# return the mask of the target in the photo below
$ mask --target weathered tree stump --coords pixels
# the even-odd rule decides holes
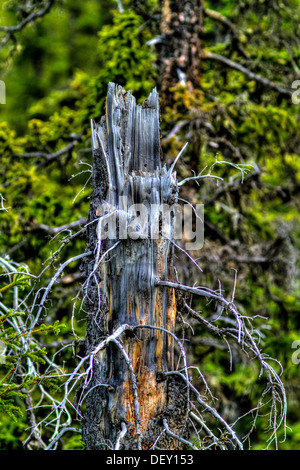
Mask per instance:
[[[166,432],[166,421],[171,432],[184,436],[186,432],[187,398],[183,383],[164,373],[174,369],[174,337],[176,314],[176,302],[174,289],[155,285],[157,278],[164,280],[172,278],[173,260],[173,246],[172,242],[173,218],[172,212],[166,224],[168,236],[163,234],[161,207],[169,207],[176,201],[177,191],[176,175],[161,165],[161,155],[159,121],[159,99],[155,88],[142,105],[136,105],[134,97],[120,86],[110,83],[108,87],[106,113],[99,124],[92,121],[93,163],[93,191],[89,215],[88,238],[88,250],[94,253],[86,262],[87,286],[85,294],[85,304],[88,311],[86,345],[88,354],[105,338],[109,338],[124,325],[130,326],[122,334],[111,339],[95,358],[90,376],[84,392],[86,396],[83,424],[83,438],[87,449],[150,449],[162,432],[158,445],[161,449],[181,448],[183,444]],[[132,207],[147,211],[142,214]]]

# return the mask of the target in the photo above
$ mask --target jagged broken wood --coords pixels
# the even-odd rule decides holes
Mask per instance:
[[[93,164],[93,192],[89,216],[90,223],[99,217],[99,224],[88,224],[88,250],[93,253],[86,265],[87,279],[85,297],[85,304],[88,310],[86,347],[88,352],[96,348],[103,338],[112,334],[120,325],[139,326],[131,335],[126,332],[119,338],[109,342],[108,346],[100,351],[94,359],[92,374],[88,383],[89,392],[86,397],[86,408],[83,425],[83,437],[87,449],[150,449],[160,434],[164,434],[160,441],[167,448],[182,448],[182,442],[173,436],[179,434],[184,439],[187,419],[187,393],[181,393],[186,384],[171,375],[167,379],[166,372],[174,369],[174,334],[176,314],[175,289],[156,285],[155,279],[172,279],[173,249],[172,240],[165,238],[158,230],[157,237],[151,237],[151,223],[153,216],[149,208],[171,205],[176,199],[178,189],[175,173],[161,164],[159,117],[159,99],[155,88],[143,105],[136,105],[135,98],[121,87],[112,83],[108,86],[106,113],[99,124],[92,122]],[[137,204],[143,204],[149,211],[147,230],[134,223],[130,208]],[[109,237],[105,231],[105,224],[109,223],[109,217],[117,222],[117,231]],[[128,223],[127,237],[121,235],[121,222],[125,218]],[[163,419],[167,420],[170,432],[166,434]],[[106,207],[114,209],[105,216]],[[154,218],[159,225],[159,211]]]
[[[204,287],[191,287],[174,281],[173,248],[182,248],[173,241],[175,219],[168,218],[168,237],[158,212],[151,212],[152,207],[170,206],[178,200],[178,184],[174,170],[176,159],[169,170],[161,165],[158,96],[155,89],[142,105],[137,105],[132,95],[121,87],[111,83],[108,88],[106,114],[98,124],[92,122],[93,164],[93,191],[86,230],[88,243],[86,253],[81,255],[86,276],[83,286],[84,302],[87,314],[86,353],[65,385],[66,390],[64,405],[80,377],[85,379],[76,392],[74,403],[82,422],[82,434],[86,449],[113,450],[182,449],[187,445],[191,448],[243,448],[242,441],[233,429],[235,424],[229,425],[217,411],[202,398],[190,379],[184,347],[175,332],[176,317],[183,319],[182,313],[186,313],[209,331],[219,336],[227,346],[231,356],[230,341],[260,365],[259,378],[265,377],[266,385],[255,408],[244,414],[241,418],[254,413],[251,433],[261,409],[268,405],[270,409],[270,443],[277,445],[277,431],[286,425],[286,395],[281,379],[282,369],[278,372],[268,363],[275,360],[262,353],[254,337],[257,332],[252,325],[252,318],[241,314],[234,303],[235,285],[230,301],[224,298],[221,288],[217,291]],[[204,298],[222,308],[213,323],[194,310],[185,299],[176,299],[179,292]],[[220,425],[228,439],[224,444],[222,435],[218,438],[203,418],[203,413],[211,415]],[[148,225],[131,208],[141,203],[146,210]],[[206,391],[212,396],[202,372],[197,369]],[[223,312],[230,317],[230,326],[223,325]],[[176,348],[180,359],[174,367]],[[189,436],[189,429],[195,432],[193,442]],[[191,419],[201,425],[198,432]],[[84,364],[86,372],[78,374]],[[187,252],[191,262],[198,264]],[[76,374],[75,384],[69,387]],[[127,231],[124,237],[124,220]]]

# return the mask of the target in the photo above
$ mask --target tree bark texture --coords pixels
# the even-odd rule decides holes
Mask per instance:
[[[160,32],[161,40],[158,45],[157,66],[159,73],[158,88],[161,101],[161,107],[162,111],[176,108],[176,87],[180,83],[185,86],[190,95],[194,100],[197,95],[202,94],[201,87],[201,77],[202,71],[201,56],[203,47],[202,43],[203,29],[203,0],[192,0],[188,1],[174,0],[162,0],[162,14],[160,26]],[[201,150],[201,139],[197,121],[192,119],[189,125],[190,161],[190,167],[192,171],[198,172],[199,158]]]
[[[199,89],[201,84],[201,60],[203,20],[203,0],[192,0],[188,1],[172,0],[163,0],[162,5],[161,34],[161,39],[158,56],[159,80],[159,91],[163,106],[164,107],[173,105],[173,98],[171,89],[180,82],[186,83],[189,87],[191,92],[195,89]]]
[[[166,280],[172,278],[173,266],[173,243],[158,230],[157,237],[151,236],[153,213],[160,228],[161,221],[159,212],[149,213],[153,205],[170,205],[176,201],[177,189],[176,174],[169,171],[161,163],[158,95],[155,89],[142,105],[136,105],[134,97],[120,86],[110,83],[108,87],[106,113],[98,125],[92,121],[93,162],[93,192],[90,206],[88,232],[88,250],[94,254],[87,259],[85,266],[87,279],[85,297],[87,316],[86,350],[90,354],[104,338],[110,338],[123,324],[133,327],[109,342],[95,357],[92,370],[83,392],[86,397],[82,423],[83,437],[86,449],[150,449],[161,434],[158,446],[166,449],[181,448],[183,444],[166,432],[163,423],[167,418],[169,430],[181,436],[186,436],[187,399],[184,384],[170,375],[166,378],[165,372],[174,370],[174,336],[176,317],[176,301],[174,289],[157,286],[155,282],[157,278]],[[137,217],[131,213],[132,204],[141,204],[147,208],[150,223],[146,228],[137,223]],[[110,232],[109,224],[112,220],[116,221],[117,230]],[[125,220],[128,231],[125,237],[120,223]],[[110,208],[109,216],[105,219],[106,207]],[[104,233],[113,235],[105,238]]]

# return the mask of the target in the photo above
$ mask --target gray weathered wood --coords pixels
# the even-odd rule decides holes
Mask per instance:
[[[150,212],[152,205],[171,204],[176,201],[177,191],[176,174],[169,171],[161,163],[159,120],[159,99],[155,88],[142,105],[136,105],[135,98],[120,86],[110,83],[108,87],[106,113],[99,124],[92,122],[92,135],[94,162],[93,173],[93,190],[89,218],[91,222],[104,215],[108,206],[117,223],[117,230],[112,239],[105,238],[104,226],[110,222],[108,218],[101,218],[101,231],[98,221],[89,224],[88,247],[94,254],[85,267],[88,280],[85,301],[88,312],[86,345],[89,352],[96,347],[100,340],[110,335],[122,324],[149,326],[136,329],[134,335],[124,334],[99,352],[88,386],[89,392],[86,398],[86,410],[83,422],[83,436],[87,449],[105,449],[116,446],[122,449],[150,448],[163,429],[163,417],[170,419],[169,426],[172,431],[183,433],[186,402],[179,386],[174,381],[163,379],[164,373],[174,369],[174,338],[166,331],[175,332],[176,302],[174,289],[157,285],[156,279],[168,280],[172,274],[173,244],[158,231],[156,238],[151,237],[153,222]],[[149,223],[147,227],[136,225],[129,212],[132,204],[142,204],[148,209]],[[164,441],[167,448],[181,446],[168,435]],[[121,223],[128,222],[127,239],[122,234]],[[96,261],[108,251],[105,261],[98,265]],[[160,213],[154,212],[158,219]]]

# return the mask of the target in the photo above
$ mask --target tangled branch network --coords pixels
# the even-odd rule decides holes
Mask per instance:
[[[185,346],[185,339],[170,331],[153,325],[119,325],[112,334],[106,337],[88,354],[83,357],[77,357],[78,363],[71,372],[66,372],[58,357],[68,348],[73,347],[77,341],[82,341],[73,328],[74,340],[58,348],[51,359],[45,354],[43,358],[47,366],[42,375],[33,360],[27,357],[25,363],[22,359],[24,352],[40,350],[41,346],[33,335],[42,315],[46,310],[51,291],[70,264],[89,256],[94,256],[94,267],[73,301],[73,319],[75,315],[79,298],[80,300],[79,310],[83,310],[90,282],[93,278],[99,291],[99,309],[101,288],[96,274],[102,264],[108,260],[119,241],[103,252],[102,245],[102,229],[105,215],[89,223],[97,223],[97,243],[94,252],[88,251],[69,258],[58,267],[45,285],[38,287],[41,282],[60,257],[62,249],[86,231],[87,223],[76,233],[66,226],[61,229],[69,234],[64,237],[58,250],[52,254],[48,264],[38,276],[33,276],[27,270],[22,274],[31,281],[31,289],[22,299],[17,283],[14,287],[13,305],[6,305],[0,301],[0,318],[11,311],[15,314],[8,320],[21,342],[16,351],[7,351],[8,355],[15,355],[14,371],[7,380],[11,382],[18,376],[18,384],[28,378],[37,380],[30,390],[22,388],[25,397],[29,426],[24,445],[30,448],[34,445],[47,450],[56,449],[61,438],[66,432],[80,432],[77,417],[82,418],[80,411],[88,393],[92,390],[89,386],[93,373],[94,362],[97,354],[111,343],[115,344],[121,352],[127,365],[134,397],[134,418],[139,450],[141,447],[140,416],[138,386],[132,362],[123,344],[124,335],[140,328],[156,329],[172,336],[177,346],[179,359],[176,370],[165,372],[166,376],[176,376],[185,383],[188,405],[188,419],[192,437],[189,441],[171,432],[167,419],[164,419],[162,429],[151,449],[162,449],[160,442],[163,435],[167,434],[193,449],[228,448],[243,449],[245,441],[249,438],[261,413],[269,414],[269,432],[268,446],[273,444],[278,448],[278,430],[286,427],[286,415],[287,407],[285,390],[281,379],[282,369],[279,363],[262,352],[259,346],[261,332],[252,325],[255,318],[241,314],[234,300],[236,287],[236,276],[230,301],[224,297],[221,288],[217,291],[208,288],[184,285],[178,282],[155,279],[155,286],[172,288],[180,293],[184,308],[178,314],[184,327],[194,331],[194,325],[201,325],[209,333],[220,338],[228,348],[231,362],[233,347],[238,348],[240,352],[258,363],[260,368],[259,378],[265,379],[265,387],[255,408],[251,409],[232,423],[228,423],[217,410],[215,400],[202,371],[197,366],[189,366]],[[212,318],[207,318],[195,309],[190,301],[191,297],[202,298],[216,306],[216,315]],[[1,277],[7,276],[11,280],[15,274],[20,274],[18,264],[0,257]],[[246,416],[252,416],[252,423],[246,436],[239,437],[235,429],[238,421]],[[61,381],[60,396],[50,393],[43,384],[47,378],[56,378]],[[115,442],[106,443],[109,448],[118,450],[127,432],[125,421]],[[197,389],[193,383],[196,371],[196,380],[202,381],[204,388],[203,396]],[[37,403],[33,405],[32,390],[39,391],[40,397]],[[52,432],[46,443],[43,437],[45,429]],[[189,253],[188,258],[197,265]],[[36,417],[41,415],[45,416],[39,421]],[[54,230],[55,236],[62,233]],[[108,387],[104,383],[96,386]]]

